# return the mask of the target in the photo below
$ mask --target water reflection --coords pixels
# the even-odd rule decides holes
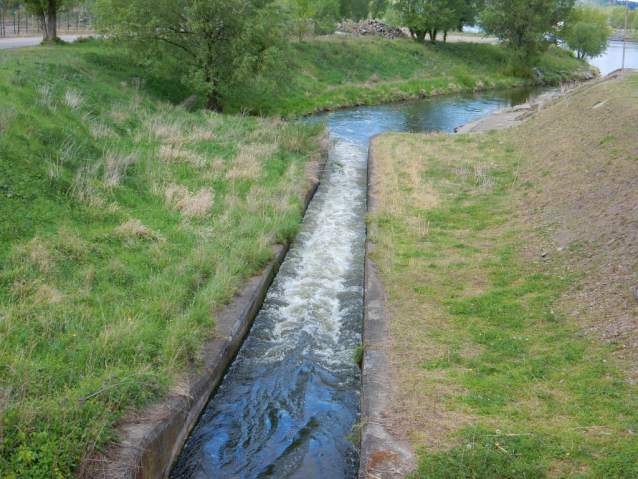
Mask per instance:
[[[599,69],[602,76],[604,76],[622,67],[623,42],[613,41],[615,42],[608,42],[608,47],[605,53],[601,56],[590,60],[589,63]],[[628,42],[625,57],[625,68],[629,68],[638,69],[638,43]]]

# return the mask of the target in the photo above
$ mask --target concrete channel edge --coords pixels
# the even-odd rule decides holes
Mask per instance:
[[[233,300],[216,319],[216,331],[218,335],[205,343],[201,350],[202,362],[189,371],[179,395],[173,394],[160,403],[152,404],[141,411],[135,420],[128,421],[119,427],[120,441],[108,447],[103,456],[87,462],[81,477],[96,479],[160,479],[169,477],[172,467],[204,408],[238,349],[261,307],[270,286],[289,249],[289,245],[273,245],[275,257],[265,269],[252,277],[242,286]],[[320,179],[311,185],[303,200],[303,211],[304,215],[320,183]]]
[[[364,308],[362,382],[361,409],[362,421],[361,430],[359,479],[398,479],[404,477],[415,468],[415,459],[412,445],[403,438],[398,437],[389,426],[388,411],[392,404],[391,370],[388,352],[390,331],[386,308],[385,292],[374,264],[369,258],[369,254],[374,248],[374,242],[366,239],[366,251],[364,285]],[[375,185],[373,179],[375,164],[374,147],[376,141],[382,134],[371,137],[368,158],[367,203],[368,213],[375,209]]]

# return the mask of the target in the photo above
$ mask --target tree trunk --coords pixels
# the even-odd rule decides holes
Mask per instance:
[[[48,9],[48,32],[47,41],[53,41],[57,36],[57,11],[56,6],[54,0],[49,0]]]
[[[42,8],[40,13],[41,25],[42,23],[43,40],[50,42],[54,40],[57,36],[57,10],[56,5],[54,0],[49,0],[46,7]]]
[[[208,99],[207,104],[207,109],[217,112],[222,112],[223,108],[217,96],[212,93],[208,93],[207,98]]]

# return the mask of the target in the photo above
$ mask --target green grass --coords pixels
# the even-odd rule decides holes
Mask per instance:
[[[263,118],[221,115],[205,111],[190,111],[191,93],[177,82],[150,77],[117,52],[93,41],[73,45],[0,51],[0,343],[0,476],[7,478],[67,477],[76,471],[81,459],[114,438],[114,424],[124,411],[162,397],[193,360],[202,341],[214,335],[215,316],[244,280],[271,260],[271,243],[291,241],[298,229],[303,196],[323,154],[323,124],[314,126]]]
[[[605,478],[638,478],[638,451],[634,435],[638,422],[638,390],[631,379],[633,368],[615,354],[625,347],[623,339],[609,341],[590,336],[580,319],[566,310],[562,299],[579,287],[582,275],[577,263],[564,263],[552,254],[541,258],[533,228],[522,219],[530,186],[518,179],[522,170],[538,172],[534,165],[546,147],[534,124],[556,131],[568,143],[570,130],[583,129],[583,118],[591,119],[586,131],[598,131],[608,120],[590,116],[589,92],[560,104],[552,119],[529,123],[518,129],[479,135],[383,135],[374,147],[378,209],[369,216],[369,237],[377,244],[372,254],[388,292],[397,386],[396,411],[403,411],[401,426],[420,448],[418,469],[411,476],[415,478],[553,478],[560,477]],[[632,110],[620,117],[614,131],[623,132],[617,156],[630,160],[631,142],[627,134]],[[565,149],[560,156],[554,151],[547,160],[555,170],[575,161]],[[633,103],[606,83],[605,97]],[[557,126],[558,119],[569,106],[571,115],[565,127]],[[615,133],[594,141],[595,145],[613,141],[622,135]],[[566,185],[553,184],[552,188],[565,190]]]
[[[588,66],[560,48],[550,48],[539,66],[544,78],[515,78],[503,74],[506,59],[504,47],[498,45],[471,43],[419,43],[409,40],[389,40],[366,38],[331,37],[320,41],[295,43],[290,46],[294,80],[278,97],[243,99],[244,104],[230,102],[230,108],[241,109],[248,102],[253,110],[281,115],[300,115],[358,105],[364,105],[421,98],[448,93],[534,84],[542,82],[558,82],[580,77]]]

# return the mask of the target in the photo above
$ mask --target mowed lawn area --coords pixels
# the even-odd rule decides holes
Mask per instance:
[[[616,80],[589,85],[542,108],[529,121],[509,130],[473,135],[425,134],[386,134],[373,141],[377,208],[369,216],[369,239],[377,244],[371,253],[386,288],[392,340],[391,354],[396,400],[392,414],[397,431],[407,434],[419,452],[418,478],[561,478],[638,478],[638,397],[636,361],[638,313],[634,294],[638,278],[637,216],[638,146],[635,136],[638,113],[638,75],[623,82]]]

